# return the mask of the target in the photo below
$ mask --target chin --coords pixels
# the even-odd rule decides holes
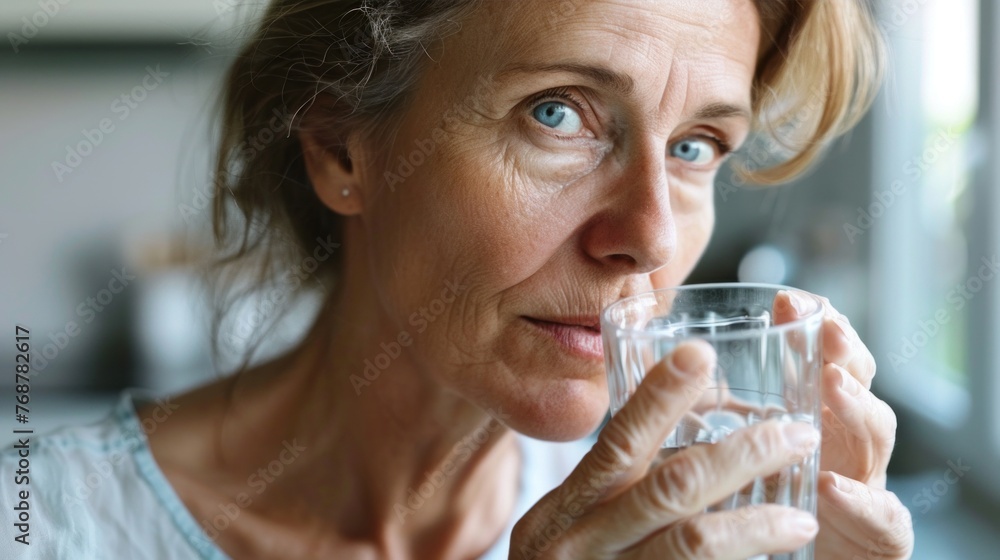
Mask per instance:
[[[552,379],[542,383],[527,383],[517,391],[506,394],[504,399],[492,399],[490,405],[496,410],[502,410],[505,415],[503,420],[508,427],[526,436],[547,441],[570,441],[582,438],[596,430],[608,411],[609,399],[606,382],[602,379]]]

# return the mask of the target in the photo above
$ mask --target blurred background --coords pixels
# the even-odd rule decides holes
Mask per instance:
[[[913,512],[917,535],[916,559],[994,558],[1000,543],[1000,435],[1000,212],[998,140],[1000,133],[1000,8],[987,0],[881,0],[875,7],[893,53],[889,80],[869,117],[848,137],[838,142],[820,167],[794,184],[765,190],[742,184],[731,170],[723,169],[717,180],[717,228],[707,254],[689,281],[759,281],[791,284],[825,296],[850,319],[879,361],[875,390],[899,415],[898,437],[889,486]],[[247,16],[238,0],[172,0],[168,2],[113,0],[5,0],[0,6],[0,28],[7,44],[0,48],[0,169],[0,314],[12,340],[15,323],[31,329],[33,360],[31,422],[36,432],[97,419],[107,413],[121,387],[140,386],[171,394],[215,378],[225,366],[211,361],[207,317],[197,260],[211,248],[205,230],[210,211],[211,106],[237,37],[238,21]],[[259,354],[264,357],[294,341],[310,320],[308,300],[282,322]],[[261,313],[252,309],[223,342],[224,356],[242,351]],[[2,378],[0,402],[13,403],[13,377]],[[13,341],[0,345],[0,362],[13,363]],[[9,429],[1,429],[0,444],[13,441]],[[3,415],[0,426],[14,426],[12,413]]]

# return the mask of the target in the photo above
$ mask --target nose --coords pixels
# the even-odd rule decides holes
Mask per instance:
[[[673,257],[677,249],[676,221],[671,207],[668,174],[666,167],[665,145],[649,139],[639,150],[635,150],[615,180],[600,187],[600,206],[581,235],[584,252],[604,265],[617,268],[623,273],[630,274],[650,273],[666,265]]]

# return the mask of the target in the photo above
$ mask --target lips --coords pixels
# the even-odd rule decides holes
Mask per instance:
[[[600,322],[597,315],[591,316],[579,316],[569,317],[547,318],[540,318],[528,317],[530,321],[558,324],[574,327],[583,327],[600,333]]]
[[[557,320],[541,319],[525,317],[528,322],[551,337],[571,354],[589,360],[603,360],[603,344],[600,332],[599,323],[596,316],[588,317],[562,317]]]

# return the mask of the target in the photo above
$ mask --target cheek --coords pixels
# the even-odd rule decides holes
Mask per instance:
[[[560,199],[551,182],[540,180],[531,169],[548,166],[544,155],[531,157],[519,152],[507,142],[493,138],[493,134],[471,135],[456,135],[439,145],[426,164],[413,175],[405,192],[396,192],[399,202],[392,213],[395,224],[385,224],[399,231],[397,236],[420,241],[408,244],[413,264],[449,260],[451,271],[476,276],[476,282],[486,291],[498,292],[526,278],[547,260],[556,247],[561,227],[557,212]]]
[[[542,131],[540,126],[527,123],[511,134],[512,140],[504,146],[508,166],[517,170],[523,180],[522,184],[531,194],[550,198],[593,173],[601,164],[612,150],[612,144],[594,139],[578,139],[569,147]]]
[[[672,195],[672,204],[674,208],[680,207],[685,210],[675,212],[678,236],[678,249],[674,260],[666,266],[650,274],[652,289],[666,288],[681,285],[694,268],[708,246],[714,226],[715,217],[712,188],[705,185],[696,197],[688,197],[680,202],[674,202],[675,196]]]
[[[472,364],[496,361],[496,350],[491,344],[504,324],[501,305],[503,292],[532,274],[553,251],[551,229],[543,197],[532,191],[525,175],[503,147],[476,137],[455,135],[435,145],[430,156],[390,190],[381,169],[370,177],[380,194],[365,222],[373,281],[383,295],[382,300],[395,320],[423,341],[413,352],[432,373],[449,386]],[[430,308],[449,284],[463,286],[455,301]],[[412,137],[398,142],[400,146],[416,145]],[[398,162],[403,150],[397,150],[388,160]],[[439,369],[441,364],[452,364],[446,371]],[[395,172],[392,163],[387,171]]]

